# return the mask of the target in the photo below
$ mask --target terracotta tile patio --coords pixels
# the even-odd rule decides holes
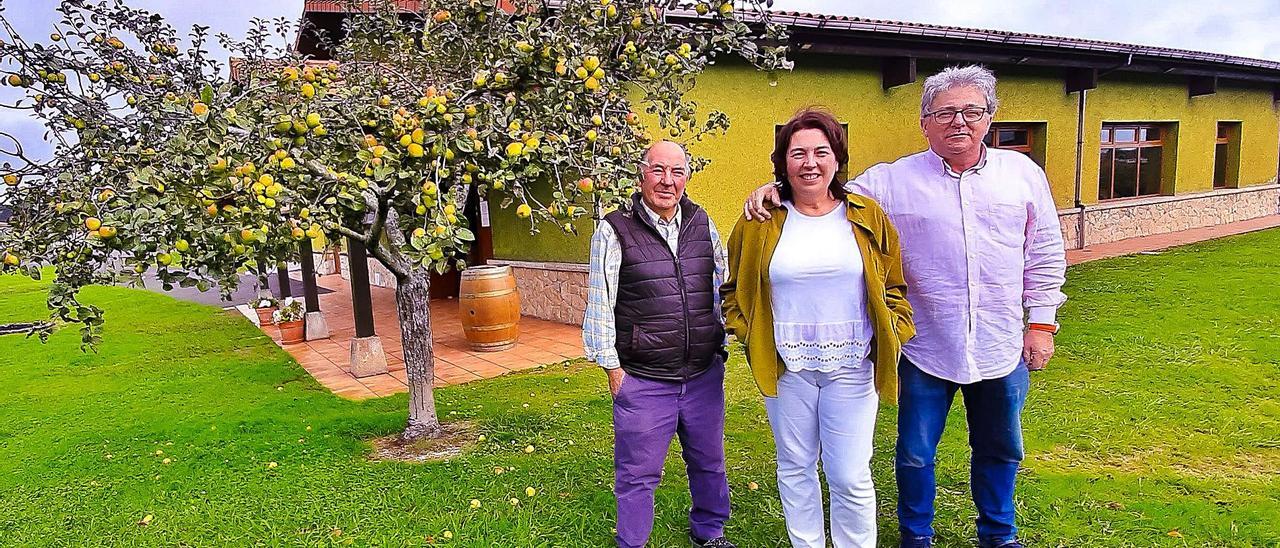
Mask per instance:
[[[283,346],[313,377],[336,394],[351,399],[381,397],[407,391],[406,378],[398,319],[395,312],[394,289],[371,287],[376,334],[380,337],[388,364],[388,373],[361,378],[354,377],[350,372],[350,340],[355,332],[349,282],[335,274],[318,278],[318,285],[332,292],[319,294],[320,305],[330,329],[331,338]],[[522,318],[518,342],[514,349],[497,352],[473,352],[467,344],[458,315],[458,300],[448,299],[431,301],[432,329],[434,338],[436,386],[458,384],[541,366],[583,356],[580,327],[526,317]],[[269,325],[264,331],[279,343],[279,330]]]

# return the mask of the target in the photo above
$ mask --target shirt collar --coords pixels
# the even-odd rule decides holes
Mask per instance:
[[[963,173],[956,173],[945,160],[929,147],[928,152],[932,157],[941,167],[941,173],[955,179],[959,179]],[[981,149],[981,154],[978,162],[972,167],[965,171],[965,173],[973,172],[978,173],[986,166],[988,158],[986,143],[980,143]]]
[[[655,226],[660,225],[670,225],[679,228],[681,219],[681,207],[678,202],[671,221],[664,221],[661,216],[650,208],[642,199],[640,202],[643,209]]]

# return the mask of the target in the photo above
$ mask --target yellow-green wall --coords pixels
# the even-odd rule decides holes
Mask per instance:
[[[1155,76],[1126,75],[1104,77],[1098,88],[1088,93],[1086,113],[1085,158],[1083,173],[1085,203],[1097,202],[1097,181],[1099,168],[1097,158],[1101,127],[1104,122],[1177,122],[1176,162],[1174,179],[1165,181],[1166,193],[1183,194],[1212,190],[1215,142],[1218,121],[1241,121],[1239,181],[1241,187],[1263,184],[1277,177],[1280,125],[1271,90],[1260,86],[1253,87],[1232,83],[1221,83],[1216,94],[1189,98],[1185,81],[1180,78],[1163,78]]]
[[[594,229],[594,221],[589,217],[581,218],[573,222],[578,234],[566,233],[560,228],[550,223],[540,223],[538,227],[539,233],[531,234],[530,220],[518,218],[514,212],[515,204],[504,210],[500,206],[500,201],[489,201],[492,237],[495,258],[540,262],[584,263],[588,261],[591,235]],[[541,194],[550,195],[549,188]]]
[[[690,197],[708,210],[725,239],[740,215],[743,198],[753,189],[772,178],[770,161],[775,127],[806,106],[824,106],[849,125],[850,174],[854,176],[872,165],[923,150],[927,146],[919,127],[919,104],[924,77],[944,67],[939,63],[919,62],[917,83],[882,90],[879,59],[811,56],[797,60],[797,69],[772,87],[766,76],[747,66],[721,63],[701,75],[691,96],[702,108],[726,111],[733,123],[727,134],[693,145],[692,153],[712,159],[709,168],[693,176],[686,189]],[[1088,204],[1097,202],[1099,134],[1103,121],[1178,121],[1176,165],[1170,168],[1177,176],[1165,186],[1180,194],[1211,189],[1217,121],[1242,121],[1240,187],[1265,183],[1276,176],[1280,141],[1280,122],[1269,88],[1240,86],[1223,82],[1217,94],[1189,99],[1183,77],[1143,77],[1107,75],[1087,96],[1082,167],[1082,200]],[[996,66],[1001,104],[994,121],[1044,123],[1045,167],[1058,208],[1074,206],[1078,94],[1065,94],[1061,69]],[[576,239],[549,234],[555,227],[548,227],[539,238],[529,238],[526,227],[508,231],[508,215],[496,214],[494,230],[495,251],[500,258],[547,261],[586,262],[590,229],[589,223]]]

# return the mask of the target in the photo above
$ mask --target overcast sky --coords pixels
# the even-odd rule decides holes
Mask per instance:
[[[1276,60],[1280,59],[1280,0],[1235,0],[1231,2],[1207,2],[1190,0],[970,0],[961,2],[934,0],[776,0],[774,7],[780,9],[1023,32],[1170,47]],[[240,38],[251,18],[299,17],[303,0],[127,0],[131,6],[161,13],[170,23],[183,32],[197,22]],[[57,0],[0,0],[3,15],[23,34],[45,40],[57,15],[53,10]],[[21,114],[0,109],[0,130],[17,134],[28,143],[41,138],[41,128]],[[13,90],[0,87],[0,101],[13,102]]]

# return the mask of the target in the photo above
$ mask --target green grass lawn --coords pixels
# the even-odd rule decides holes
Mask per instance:
[[[413,464],[370,461],[368,439],[395,432],[403,425],[406,396],[356,403],[330,395],[244,318],[135,289],[90,288],[84,298],[107,309],[106,338],[97,353],[81,353],[74,328],[57,332],[47,345],[15,337],[0,338],[0,545],[161,545],[166,546],[405,545],[498,546],[606,546],[612,525],[610,405],[602,374],[590,366],[564,365],[438,391],[442,417],[473,422],[486,439],[447,463]],[[1280,546],[1280,260],[1280,230],[1185,247],[1158,255],[1114,259],[1071,268],[1057,357],[1048,371],[1035,375],[1025,417],[1027,457],[1017,503],[1023,535],[1034,546]],[[761,404],[738,351],[730,365],[727,447],[734,506],[729,535],[745,547],[786,546],[773,472],[772,443]],[[943,546],[965,546],[974,535],[962,409],[957,405],[940,453],[938,540]],[[683,546],[688,499],[682,464],[672,458],[659,497],[653,547]],[[886,407],[880,415],[874,468],[880,499],[881,545],[897,545],[891,453],[895,415]],[[46,314],[40,285],[0,276],[0,323],[39,319]]]

